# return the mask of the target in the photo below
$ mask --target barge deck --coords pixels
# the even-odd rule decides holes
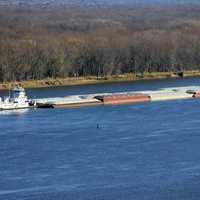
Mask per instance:
[[[41,108],[67,108],[87,106],[105,105],[120,104],[127,104],[127,103],[131,104],[148,102],[155,101],[165,101],[174,100],[187,99],[200,98],[200,87],[198,86],[190,86],[188,87],[165,88],[158,89],[160,90],[150,91],[135,91],[115,93],[87,94],[89,95],[77,95],[62,97],[51,98],[47,98],[35,99],[36,107]]]

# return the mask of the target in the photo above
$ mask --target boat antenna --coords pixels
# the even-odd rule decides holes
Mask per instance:
[[[10,93],[11,88],[11,84],[9,84],[9,98],[10,100],[11,91]]]

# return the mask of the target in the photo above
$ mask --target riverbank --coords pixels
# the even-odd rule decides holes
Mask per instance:
[[[77,77],[70,78],[72,77],[62,78],[52,79],[38,80],[34,80],[15,82],[5,82],[0,84],[0,90],[5,90],[16,85],[23,86],[21,87],[28,88],[36,88],[51,87],[66,86],[81,85],[94,84],[98,84],[109,83],[130,81],[149,80],[165,79],[169,78],[190,77],[200,77],[200,71],[195,71],[186,71],[182,74],[179,74],[171,72],[161,72],[145,73],[142,75],[129,74],[110,76],[98,78],[93,76],[85,77]]]

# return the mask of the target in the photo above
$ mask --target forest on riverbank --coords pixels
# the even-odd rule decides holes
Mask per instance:
[[[99,8],[95,7],[85,8],[66,7],[64,8],[18,8],[0,7],[0,82],[28,80],[39,80],[49,78],[79,77],[94,76],[98,78],[114,75],[125,74],[130,73],[139,74],[155,72],[177,72],[189,70],[200,70],[200,7],[189,5],[187,6],[170,6],[164,7],[160,6],[148,7],[116,7]]]

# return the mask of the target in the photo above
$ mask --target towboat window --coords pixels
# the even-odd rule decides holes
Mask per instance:
[[[10,98],[15,98],[19,97],[20,93],[20,91],[13,91],[14,92],[11,92],[10,96],[12,97]]]

